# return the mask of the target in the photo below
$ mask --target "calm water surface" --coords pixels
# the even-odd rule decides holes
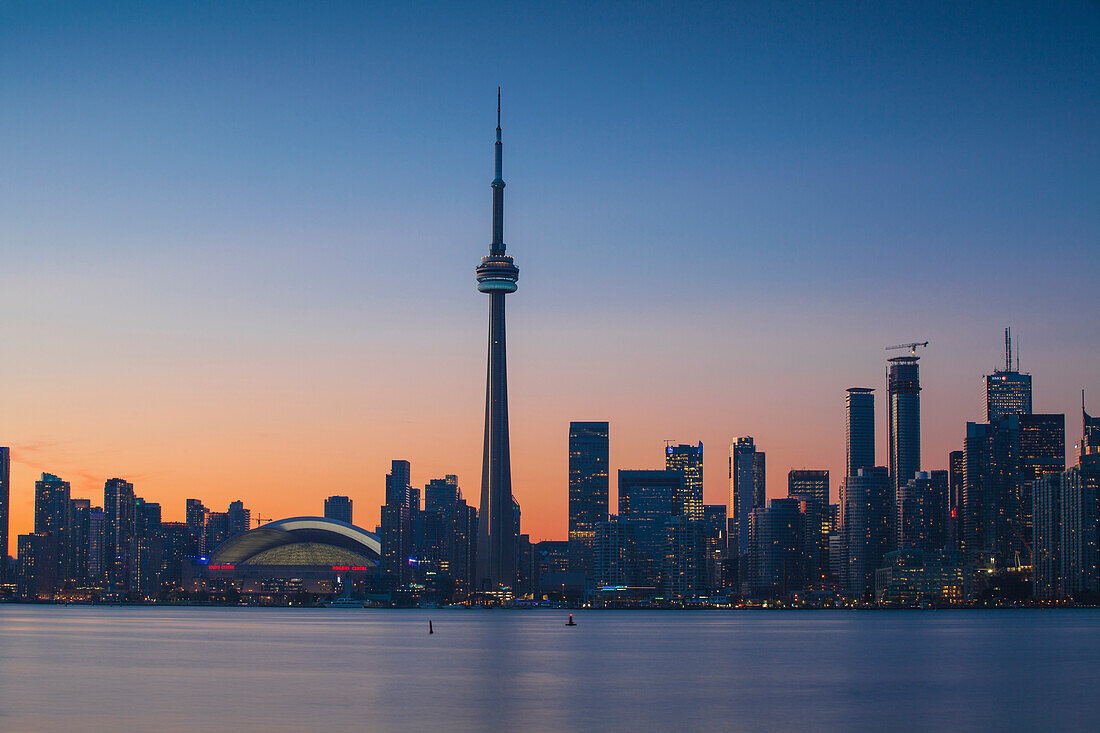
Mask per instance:
[[[1097,730],[1100,726],[1100,611],[770,612],[578,612],[576,628],[565,628],[566,611],[532,611],[67,607],[0,605],[0,731],[263,730],[704,730]],[[427,635],[429,617],[437,633]]]

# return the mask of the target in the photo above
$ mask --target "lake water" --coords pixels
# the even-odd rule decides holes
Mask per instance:
[[[578,626],[566,628],[566,611],[492,611],[457,609],[414,611],[321,609],[78,607],[0,605],[0,732],[30,731],[381,730],[960,730],[1097,730],[1100,725],[1100,611],[1061,610],[864,612],[702,611],[574,611]]]

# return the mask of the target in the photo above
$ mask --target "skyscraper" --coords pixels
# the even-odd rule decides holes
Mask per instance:
[[[106,515],[106,536],[104,545],[106,570],[108,583],[117,590],[125,590],[129,589],[136,538],[135,498],[133,485],[119,478],[112,478],[105,482],[104,493],[104,511]]]
[[[920,389],[918,363],[919,357],[913,355],[890,358],[887,378],[889,401],[889,470],[895,490],[904,485],[917,474],[921,466],[920,413]]]
[[[1064,414],[1014,414],[1005,416],[991,424],[967,423],[964,463],[963,510],[963,535],[967,554],[981,563],[997,566],[1031,565],[1032,531],[1032,484],[1046,473],[1061,472],[1065,469]]]
[[[666,445],[665,466],[666,470],[676,470],[684,473],[684,493],[683,497],[684,511],[684,516],[693,521],[701,521],[703,517],[703,446],[701,442],[696,446],[690,445]]]
[[[8,570],[8,559],[10,516],[10,453],[8,447],[0,447],[0,581],[5,580]]]
[[[185,520],[193,538],[195,550],[203,557],[214,549],[205,546],[205,529],[206,521],[209,510],[197,499],[186,499]]]
[[[1022,373],[1012,368],[1011,336],[1010,329],[1005,328],[1005,368],[985,376],[986,408],[986,421],[992,423],[1007,415],[1032,414],[1032,375]]]
[[[860,469],[858,475],[846,477],[841,489],[842,521],[841,543],[845,554],[841,571],[842,588],[848,595],[859,598],[871,598],[874,590],[875,571],[882,566],[885,555],[890,550],[894,496],[888,471],[885,467]]]
[[[54,541],[51,545],[55,553],[56,576],[59,581],[65,581],[70,575],[71,527],[71,513],[70,484],[54,475],[45,472],[35,484],[34,526],[36,534],[47,534],[53,537]]]
[[[1060,579],[1065,595],[1072,596],[1077,593],[1100,591],[1100,454],[1085,455],[1078,464],[1065,472],[1062,478],[1060,537]]]
[[[333,519],[344,522],[348,524],[353,524],[353,502],[349,497],[345,496],[334,495],[327,498],[324,503],[324,517],[328,519]]]
[[[859,468],[872,468],[875,464],[875,431],[874,390],[869,388],[854,387],[847,389],[846,404],[846,434],[847,476],[858,475]]]
[[[569,430],[569,485],[568,506],[569,568],[571,572],[581,572],[591,579],[595,577],[597,560],[596,533],[598,524],[609,519],[609,422],[571,422]]]
[[[229,536],[231,537],[249,530],[251,525],[251,511],[244,507],[242,500],[236,500],[230,503],[228,511],[229,519]]]
[[[752,436],[736,437],[730,445],[729,470],[730,491],[729,506],[730,520],[729,543],[731,558],[746,557],[750,551],[749,523],[753,509],[763,507],[765,502],[765,454],[761,451],[757,451]]]
[[[638,585],[658,589],[662,587],[662,580],[668,567],[666,525],[672,518],[682,516],[683,473],[676,471],[636,470],[618,470],[618,494],[619,522],[627,521],[633,523],[633,534],[636,550],[635,580]]]
[[[409,560],[412,556],[412,509],[411,464],[404,460],[392,460],[391,471],[386,477],[386,502],[381,511],[381,524],[382,568],[393,584],[402,585],[410,581]]]
[[[495,591],[515,585],[516,535],[513,521],[508,412],[506,353],[505,295],[516,291],[519,272],[511,257],[507,256],[503,235],[504,191],[505,183],[502,177],[502,152],[499,91],[498,87],[498,120],[495,149],[495,177],[491,184],[493,195],[492,241],[489,255],[484,257],[476,271],[478,290],[490,295],[487,384],[480,518],[477,555],[479,584],[484,590]]]

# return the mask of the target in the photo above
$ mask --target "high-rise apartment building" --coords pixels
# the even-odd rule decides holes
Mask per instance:
[[[608,520],[609,510],[609,422],[570,422],[568,441],[569,458],[568,467],[568,519],[569,563],[570,571],[583,573],[590,578],[595,578],[597,562],[597,525]]]
[[[897,490],[897,506],[896,547],[900,550],[917,550],[923,552],[929,552],[934,549],[942,549],[933,547],[933,529],[934,495],[931,473],[922,471]]]
[[[231,537],[249,530],[251,525],[251,513],[249,509],[245,508],[241,500],[236,500],[231,502],[228,509],[229,535]]]
[[[841,543],[845,559],[841,570],[841,588],[851,597],[870,599],[874,591],[875,571],[883,565],[883,561],[892,544],[894,505],[894,492],[889,471],[885,466],[867,469],[860,469],[858,475],[846,477],[841,489]]]
[[[962,532],[963,520],[963,499],[965,468],[965,451],[957,450],[949,453],[948,460],[948,505],[945,544],[945,548],[953,550],[963,550],[963,536]]]
[[[874,390],[869,388],[853,387],[847,389],[846,402],[846,475],[852,476],[857,475],[860,468],[872,468],[875,464],[875,423]]]
[[[1064,598],[1065,590],[1061,574],[1061,535],[1063,474],[1048,473],[1036,481],[1032,489],[1033,545],[1033,595],[1040,599]]]
[[[136,541],[135,495],[133,485],[119,478],[112,478],[105,482],[104,493],[104,510],[106,517],[106,536],[105,545],[107,581],[112,588],[123,591],[129,590],[133,569],[133,558]]]
[[[87,499],[71,499],[70,504],[69,561],[69,578],[79,585],[86,584],[89,578],[88,571],[88,554],[90,539],[91,502]]]
[[[729,470],[730,492],[729,501],[730,521],[729,540],[731,558],[734,554],[735,547],[737,559],[748,556],[751,547],[749,529],[753,509],[763,507],[765,502],[766,472],[765,453],[757,450],[752,437],[745,436],[735,438],[730,445]]]
[[[206,521],[209,510],[197,499],[186,499],[185,521],[194,539],[194,545],[200,556],[205,556],[213,550],[213,548],[207,548],[205,541],[205,529]]]
[[[684,514],[690,521],[699,521],[703,519],[703,446],[701,442],[696,446],[690,445],[667,445],[665,451],[665,470],[676,470],[684,473],[684,494],[683,498]]]
[[[769,597],[783,597],[792,592],[802,590],[805,582],[804,523],[799,498],[771,499],[766,507],[754,508],[750,520],[749,587],[754,595]]]
[[[895,490],[912,479],[921,468],[920,408],[919,357],[913,355],[889,359],[887,382],[889,401],[889,447],[890,473]]]
[[[105,582],[108,567],[106,545],[107,537],[107,516],[101,507],[92,507],[89,512],[88,524],[87,553],[87,575],[88,581],[96,584]]]
[[[333,519],[344,522],[348,524],[353,524],[353,501],[347,496],[334,495],[327,498],[324,503],[324,517],[328,519]]]
[[[45,472],[35,484],[34,523],[35,534],[48,534],[54,538],[54,542],[50,545],[56,553],[54,560],[56,567],[55,574],[57,579],[62,582],[70,577],[71,561],[71,512],[70,483],[54,475]]]
[[[407,584],[411,579],[411,574],[409,562],[412,557],[412,507],[411,464],[404,460],[392,460],[391,471],[386,477],[386,502],[381,511],[381,524],[382,568],[392,584],[399,586]]]
[[[1084,455],[1079,464],[1066,471],[1062,480],[1059,562],[1062,587],[1066,596],[1071,597],[1082,592],[1100,592],[1100,452]]]

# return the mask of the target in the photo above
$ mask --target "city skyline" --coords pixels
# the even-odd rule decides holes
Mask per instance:
[[[49,17],[15,9],[0,38],[13,110],[0,117],[0,130],[13,140],[0,234],[14,249],[3,305],[12,314],[2,378],[14,385],[0,414],[0,443],[11,446],[12,541],[33,524],[33,483],[45,471],[71,482],[73,496],[94,496],[115,475],[164,505],[166,519],[181,519],[185,498],[197,495],[219,507],[238,497],[265,516],[294,516],[304,494],[318,506],[334,485],[360,504],[359,525],[374,527],[391,458],[410,460],[416,485],[454,473],[470,497],[479,481],[483,305],[468,288],[468,260],[483,249],[483,144],[488,94],[500,79],[514,111],[513,236],[524,245],[525,291],[514,300],[511,362],[513,484],[532,538],[564,538],[567,512],[567,427],[571,420],[611,420],[610,469],[660,469],[664,440],[706,444],[704,504],[726,503],[725,451],[735,435],[751,435],[769,458],[768,498],[785,497],[787,470],[818,467],[844,476],[843,391],[854,384],[876,389],[876,465],[885,465],[885,346],[912,338],[931,342],[921,359],[922,469],[946,468],[948,451],[962,448],[964,421],[985,418],[982,378],[1000,367],[999,330],[1010,323],[1023,338],[1021,368],[1035,377],[1034,412],[1076,414],[1080,388],[1097,395],[1096,264],[1087,254],[1099,237],[1088,203],[1097,193],[1093,59],[1076,43],[1098,25],[1094,14],[999,18],[978,46],[936,30],[929,15],[907,29],[983,81],[1023,73],[1021,92],[948,79],[943,65],[922,85],[896,80],[880,91],[826,50],[817,32],[796,23],[790,31],[828,59],[814,83],[811,51],[796,54],[765,82],[802,81],[805,103],[775,101],[754,113],[715,99],[746,84],[727,53],[709,81],[683,73],[720,47],[701,27],[709,20],[775,38],[779,23],[769,15],[675,15],[676,29],[701,34],[694,53],[672,59],[669,74],[625,88],[613,73],[565,90],[545,66],[520,76],[524,50],[510,45],[499,64],[449,91],[379,82],[312,95],[320,116],[270,123],[269,75],[230,53],[226,72],[205,64],[172,98],[151,88],[183,41],[152,20],[145,30],[98,19],[64,30],[75,51],[49,62],[35,44],[49,28]],[[848,117],[825,97],[854,83],[854,91],[891,113],[863,121],[819,149]],[[263,59],[270,57],[279,24],[254,8],[234,10],[256,22],[243,35]],[[79,53],[112,80],[103,99],[90,98],[71,77]],[[339,64],[356,48],[345,37],[297,80],[341,79]],[[851,52],[875,59],[899,31],[888,27]],[[847,38],[883,19],[827,19],[825,27]],[[618,19],[595,17],[591,35],[574,42],[591,54]],[[610,67],[636,59],[637,49],[620,39],[599,58]],[[635,41],[669,55],[676,45],[642,23]],[[395,242],[406,255],[402,279],[378,266]],[[1022,50],[1010,44],[1032,20],[1062,42],[1031,36]],[[92,48],[93,29],[124,39],[156,42]],[[309,19],[302,44],[317,49],[309,30],[338,21],[346,10]],[[907,69],[925,57],[904,48],[886,58]],[[886,174],[915,204],[876,192]],[[758,65],[776,58],[760,40],[744,51]],[[984,20],[981,10],[958,10],[961,28]],[[925,114],[911,106],[934,92],[945,93]],[[351,144],[345,161],[318,134]],[[182,123],[167,119],[184,101],[197,99]],[[785,113],[790,125],[770,135],[760,128]],[[85,125],[51,114],[48,95]],[[1068,419],[1065,450],[1072,457],[1078,427]],[[1033,116],[994,119],[1020,106],[1034,106]],[[301,158],[274,144],[287,138],[301,144]],[[676,111],[653,108],[649,94],[669,100]],[[438,66],[410,66],[414,82]],[[676,72],[693,83],[674,92]],[[947,122],[952,103],[964,122]],[[256,124],[258,143],[242,133]]]

